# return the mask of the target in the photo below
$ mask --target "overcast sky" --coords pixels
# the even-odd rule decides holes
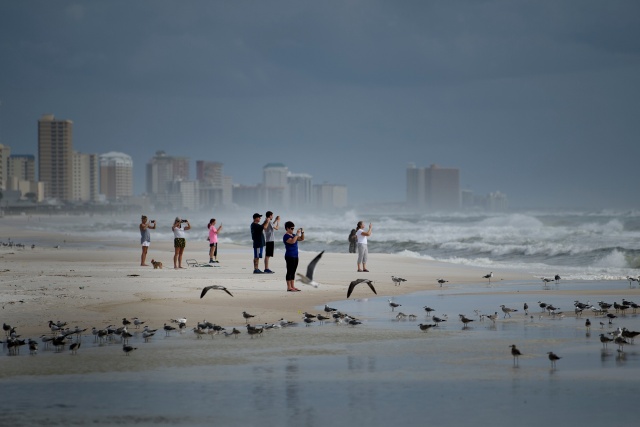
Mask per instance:
[[[423,167],[433,164],[461,169],[461,187],[482,194],[498,190],[508,194],[513,207],[640,208],[640,1],[532,1],[498,0],[438,1],[419,0],[283,1],[109,1],[2,1],[0,5],[0,143],[11,146],[13,154],[37,154],[37,119],[46,112],[74,122],[74,149],[84,153],[125,152],[133,157],[136,194],[145,190],[145,165],[158,149],[195,160],[219,161],[236,183],[251,185],[261,182],[263,165],[281,161],[293,172],[312,174],[315,183],[347,184],[351,202],[405,201],[407,163]]]

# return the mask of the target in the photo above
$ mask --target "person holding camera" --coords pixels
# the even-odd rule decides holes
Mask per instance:
[[[219,263],[217,256],[218,238],[218,234],[222,229],[222,223],[216,228],[216,219],[212,218],[208,225],[209,235],[208,239],[210,244],[209,252],[209,256],[210,260],[209,263]]]
[[[264,273],[274,273],[269,267],[269,259],[274,256],[275,238],[274,231],[277,231],[279,229],[279,225],[280,217],[276,216],[272,224],[273,216],[273,211],[267,211],[265,215],[266,218],[263,224],[264,231],[265,243]]]
[[[150,246],[150,234],[149,229],[156,229],[156,223],[154,219],[149,222],[147,216],[143,215],[142,214],[141,221],[139,228],[141,236],[141,242],[142,248],[141,261],[140,266],[149,266],[146,263],[146,258],[149,246]]]
[[[301,290],[294,286],[295,281],[295,277],[299,259],[298,256],[298,242],[304,240],[304,230],[300,228],[294,233],[295,226],[293,222],[287,221],[285,224],[285,234],[283,237],[283,241],[285,245],[285,259],[287,271],[286,272],[286,276],[287,292],[297,292]]]
[[[188,220],[183,220],[179,217],[176,217],[172,226],[172,230],[174,234],[174,245],[175,251],[173,260],[174,264],[174,269],[182,269],[182,259],[184,251],[186,244],[185,231],[190,230],[191,226]]]

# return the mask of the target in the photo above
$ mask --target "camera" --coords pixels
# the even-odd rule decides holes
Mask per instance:
[[[182,218],[181,223],[186,223],[189,221],[185,219],[183,219]]]
[[[153,223],[157,222],[154,220],[149,221],[152,223]]]

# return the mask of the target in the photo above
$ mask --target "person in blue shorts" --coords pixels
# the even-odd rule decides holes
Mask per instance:
[[[250,227],[253,244],[253,264],[254,268],[253,273],[256,274],[260,274],[264,273],[259,269],[259,261],[263,256],[263,249],[265,245],[264,230],[264,225],[260,223],[262,215],[258,213],[253,213],[253,221]]]

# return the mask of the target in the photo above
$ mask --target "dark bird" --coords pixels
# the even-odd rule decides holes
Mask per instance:
[[[606,348],[608,343],[612,341],[613,341],[613,339],[608,337],[603,334],[600,334],[600,340],[603,345],[603,348]]]
[[[418,325],[420,329],[420,330],[426,332],[431,328],[436,326],[436,324],[420,324]]]
[[[137,350],[137,347],[133,347],[125,344],[123,344],[123,352],[124,352],[126,356],[130,356],[129,355],[132,351]]]
[[[225,292],[229,295],[233,297],[233,296],[229,290],[224,286],[220,285],[211,285],[203,288],[201,292],[200,298],[203,298],[208,291],[212,289],[221,290]]]
[[[314,271],[318,262],[323,254],[324,250],[317,255],[312,260],[307,267],[306,275],[300,274],[302,273],[297,273],[301,282],[305,284],[313,286],[317,288],[319,284],[313,280]]]
[[[122,321],[122,325],[125,326],[129,326],[131,323],[132,322],[125,318],[123,318]]]
[[[515,345],[511,345],[511,353],[514,359],[514,365],[516,365],[518,360],[518,357],[522,355],[522,353],[517,349]]]
[[[163,328],[166,334],[166,336],[169,336],[170,332],[176,330],[176,328],[170,325],[168,325],[165,323]]]
[[[491,278],[493,277],[493,273],[491,272],[488,274],[483,276],[483,278],[488,279],[489,281],[489,285],[491,282]]]
[[[71,354],[77,354],[77,352],[81,345],[81,342],[74,342],[76,343],[72,343],[69,348],[71,352]]]
[[[556,274],[554,278],[554,279],[556,283],[557,285],[561,279],[560,275]]]
[[[562,358],[556,355],[556,354],[552,352],[548,352],[548,357],[551,363],[551,367],[554,368],[556,367],[556,361]]]
[[[349,288],[348,286],[347,298],[349,298],[353,291],[355,287],[356,286],[361,283],[366,283],[373,292],[373,293],[377,295],[377,293],[373,285],[373,282],[369,279],[356,279],[350,283]]]
[[[438,284],[439,282],[440,286],[441,288],[443,284],[449,282],[446,280],[442,279],[438,279],[437,282]]]
[[[606,316],[609,320],[609,324],[612,324],[613,319],[617,318],[617,316],[611,313],[607,313]]]
[[[586,319],[585,324],[585,326],[589,332],[591,326],[591,322],[590,319]]]
[[[436,324],[437,325],[442,322],[446,322],[447,320],[446,318],[442,317],[443,318],[434,315],[433,317],[432,315],[432,319]]]
[[[427,313],[428,315],[432,315],[430,313],[436,310],[428,306],[425,306],[424,309]]]
[[[464,328],[466,328],[468,323],[475,321],[472,319],[467,318],[465,315],[461,314],[459,314],[460,319],[463,324],[464,324]]]
[[[251,318],[255,317],[255,315],[252,315],[248,313],[245,311],[243,311],[242,314],[244,318],[246,323],[248,323],[248,320]]]
[[[528,316],[528,309],[529,307],[527,303],[525,301],[523,308],[526,316],[527,314]]]

